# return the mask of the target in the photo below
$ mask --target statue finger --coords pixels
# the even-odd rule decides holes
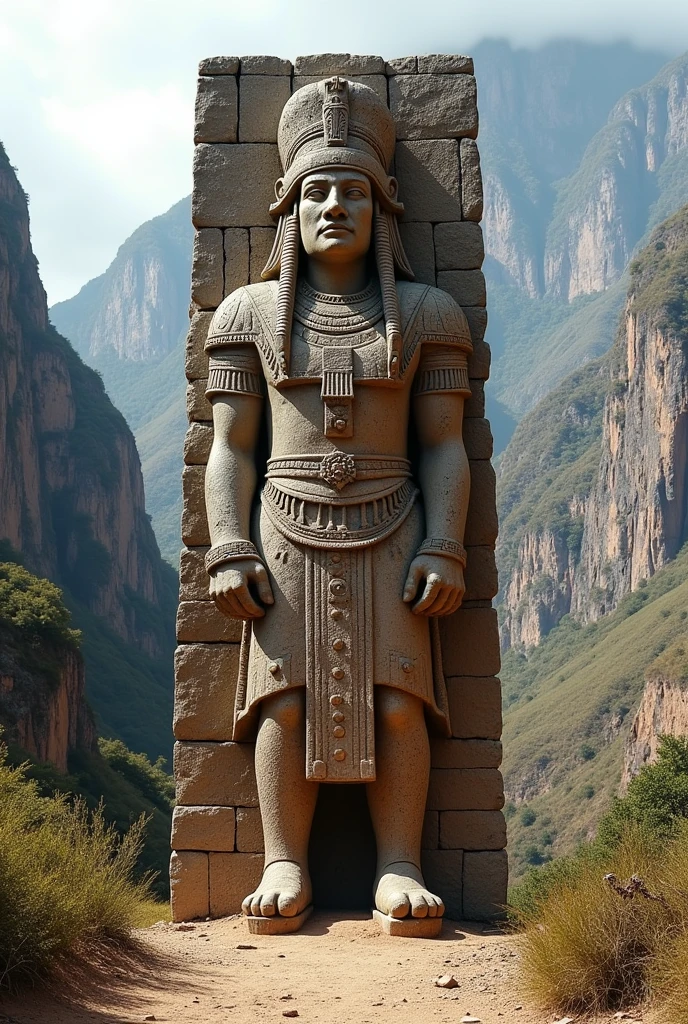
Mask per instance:
[[[274,604],[274,598],[266,569],[262,564],[258,563],[254,572],[259,597],[263,604],[271,605]]]
[[[244,619],[245,615],[239,603],[236,599],[234,593],[230,592],[219,592],[216,597],[216,602],[222,611],[231,618],[240,619]]]
[[[445,614],[445,609],[451,601],[454,594],[454,589],[449,585],[443,585],[432,604],[426,611],[427,616],[435,616]]]
[[[416,595],[419,585],[424,573],[423,566],[414,560],[411,565],[408,573],[404,588],[403,601],[407,603],[411,602]]]
[[[434,602],[438,594],[438,590],[442,585],[442,581],[440,576],[435,573],[428,575],[423,593],[420,599],[413,607],[413,612],[417,614],[426,614],[428,609]]]
[[[463,592],[459,591],[454,593],[454,598],[450,605],[444,609],[442,613],[445,617],[454,614],[461,606],[463,598]]]
[[[237,601],[242,611],[242,618],[250,618],[261,617],[264,615],[264,611],[251,596],[247,586],[245,584],[233,591],[233,596]]]

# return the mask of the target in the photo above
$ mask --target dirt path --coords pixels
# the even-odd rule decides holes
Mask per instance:
[[[0,1024],[131,1024],[147,1020],[183,1024],[277,1024],[293,1017],[306,1024],[377,1024],[395,1021],[418,1024],[459,1024],[464,1016],[478,1017],[483,1024],[552,1024],[560,1016],[530,1008],[520,992],[518,941],[514,936],[491,933],[479,926],[446,922],[440,940],[397,939],[381,935],[367,915],[349,916],[345,921],[323,912],[314,915],[300,934],[280,937],[249,936],[241,919],[233,918],[181,927],[164,923],[139,932],[143,953],[134,962],[114,963],[97,985],[66,1006],[52,997],[31,997],[0,1005]],[[437,988],[432,980],[443,974],[453,974],[460,986],[452,989]]]

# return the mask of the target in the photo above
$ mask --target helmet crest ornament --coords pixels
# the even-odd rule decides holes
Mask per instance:
[[[347,81],[336,76],[325,81],[325,96],[322,113],[325,143],[328,147],[337,146],[345,146],[348,140],[349,120],[348,87]]]

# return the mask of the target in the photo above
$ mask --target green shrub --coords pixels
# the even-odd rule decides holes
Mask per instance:
[[[24,767],[12,768],[7,765],[5,748],[0,745],[0,988],[16,989],[22,985],[47,980],[54,972],[101,961],[108,948],[128,941],[143,902],[151,899],[148,878],[134,880],[133,872],[142,843],[145,818],[140,818],[121,839],[114,827],[106,824],[101,809],[90,813],[82,801],[70,803],[66,795],[41,796],[36,782],[26,778]]]
[[[520,820],[523,825],[528,827],[534,824],[536,820],[537,816],[535,812],[529,807],[525,807],[521,812],[520,816]]]
[[[79,631],[70,628],[70,613],[64,604],[61,590],[47,579],[38,578],[19,565],[11,562],[1,562],[0,567],[0,622],[21,632],[26,641],[30,644],[46,640],[61,646],[78,647],[81,635]]]

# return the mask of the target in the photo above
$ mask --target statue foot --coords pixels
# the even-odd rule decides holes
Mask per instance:
[[[379,875],[375,888],[375,906],[381,914],[393,919],[406,919],[441,918],[444,913],[444,905],[441,899],[426,888],[420,869],[409,862],[396,862],[387,864]]]
[[[245,915],[253,917],[273,918],[277,917],[294,918],[301,915],[311,903],[312,893],[310,878],[307,871],[294,861],[283,860],[273,862],[265,867],[259,887],[243,901],[242,908]]]

